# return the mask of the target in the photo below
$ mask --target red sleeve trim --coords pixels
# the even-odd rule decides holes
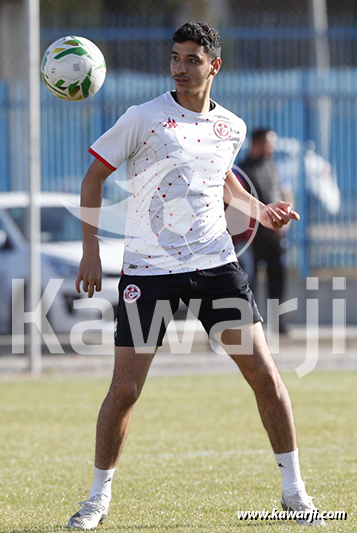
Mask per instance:
[[[117,170],[116,167],[113,166],[109,163],[102,157],[91,148],[90,149],[89,147],[88,152],[100,161],[111,170],[113,171]]]

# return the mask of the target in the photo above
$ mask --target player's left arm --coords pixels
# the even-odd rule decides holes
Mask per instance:
[[[292,209],[292,204],[289,202],[280,201],[265,205],[245,190],[236,177],[233,171],[229,171],[226,176],[224,188],[224,194],[223,198],[225,203],[241,211],[247,215],[259,221],[264,226],[270,229],[275,230],[279,229],[286,225],[291,220],[300,220],[300,215]]]

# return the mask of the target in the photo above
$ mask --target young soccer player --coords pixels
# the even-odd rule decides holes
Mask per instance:
[[[133,406],[141,393],[152,359],[165,334],[165,326],[161,323],[155,332],[151,328],[157,304],[162,304],[164,318],[169,319],[178,307],[180,297],[188,305],[191,299],[200,300],[198,316],[208,333],[218,332],[222,343],[254,391],[262,421],[270,439],[277,463],[282,475],[282,504],[284,508],[300,510],[314,509],[301,478],[293,416],[289,396],[267,347],[258,310],[244,272],[237,261],[231,237],[225,228],[224,201],[256,219],[266,228],[277,229],[299,217],[290,204],[282,202],[264,205],[245,191],[230,169],[247,133],[244,121],[209,98],[211,86],[221,67],[221,38],[209,24],[187,23],[174,32],[171,59],[171,72],[176,88],[147,103],[129,108],[116,124],[96,141],[89,150],[95,157],[82,183],[82,207],[99,209],[105,179],[126,160],[128,187],[131,194],[127,218],[123,272],[119,288],[118,318],[115,336],[115,363],[112,382],[99,414],[97,423],[94,480],[89,498],[69,521],[68,526],[83,529],[93,529],[106,518],[110,504],[112,480],[129,428]],[[78,293],[82,282],[88,296],[101,289],[101,268],[96,223],[83,222],[83,255],[76,283]],[[242,338],[251,340],[252,349],[240,354]],[[243,305],[231,307],[219,304],[228,297]],[[323,524],[319,517],[314,523]]]

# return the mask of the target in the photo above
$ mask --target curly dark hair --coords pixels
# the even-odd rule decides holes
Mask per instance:
[[[195,42],[203,46],[205,52],[213,59],[221,56],[222,42],[220,35],[209,23],[195,22],[189,22],[191,23],[186,23],[176,30],[173,36],[173,43],[181,43],[190,40]]]

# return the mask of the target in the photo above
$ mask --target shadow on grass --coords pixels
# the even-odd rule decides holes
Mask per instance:
[[[162,523],[158,524],[144,525],[123,525],[117,526],[108,523],[107,525],[101,525],[99,530],[103,532],[108,531],[144,531],[148,530],[159,531],[167,530],[174,531],[179,531],[182,529],[187,532],[193,528],[195,530],[207,530],[207,525],[193,525],[188,523],[182,524],[176,524],[166,525]],[[29,528],[7,530],[6,533],[49,533],[68,532],[74,530],[64,525],[53,525],[49,527]],[[225,528],[230,531],[233,531],[242,527],[264,527],[277,525],[275,521],[270,522],[266,521],[259,522],[255,521],[250,522],[246,521],[240,521],[235,523],[222,525],[218,524],[214,527]]]
[[[141,526],[137,526],[121,524],[119,527],[114,524],[105,523],[101,525],[96,531],[122,531],[179,531],[182,529],[185,531],[189,531],[192,529],[197,530],[201,529],[206,530],[211,528],[211,523],[208,527],[206,524],[198,524],[193,525],[188,523],[178,524],[170,524],[166,525],[162,523],[158,524],[146,524]],[[74,530],[63,524],[58,525],[45,526],[37,528],[26,527],[22,529],[10,529],[1,533],[57,533],[66,531],[68,532]],[[239,531],[240,528],[245,527],[264,527],[276,525],[277,521],[266,522],[264,521],[259,522],[254,520],[250,522],[243,520],[227,524],[218,524],[212,527],[222,528],[226,528],[227,531]]]
[[[169,525],[165,525],[161,523],[160,525],[151,525],[135,526],[131,525],[111,526],[109,529],[117,531],[136,531],[155,530],[159,531],[166,530],[175,530],[179,531],[181,529],[188,531],[192,529],[196,530],[201,529],[206,530],[208,529],[207,525],[201,524],[203,525],[181,524]],[[272,522],[260,522],[256,521],[248,522],[244,521],[230,524],[226,524],[222,525],[218,524],[213,527],[225,528],[230,531],[234,531],[235,528],[248,527],[263,527],[272,526],[276,525],[276,521]]]
[[[71,530],[66,526],[62,524],[60,525],[50,525],[36,528],[34,527],[26,527],[18,529],[11,529],[1,530],[0,529],[1,533],[57,533],[60,531],[74,531],[72,530]]]

